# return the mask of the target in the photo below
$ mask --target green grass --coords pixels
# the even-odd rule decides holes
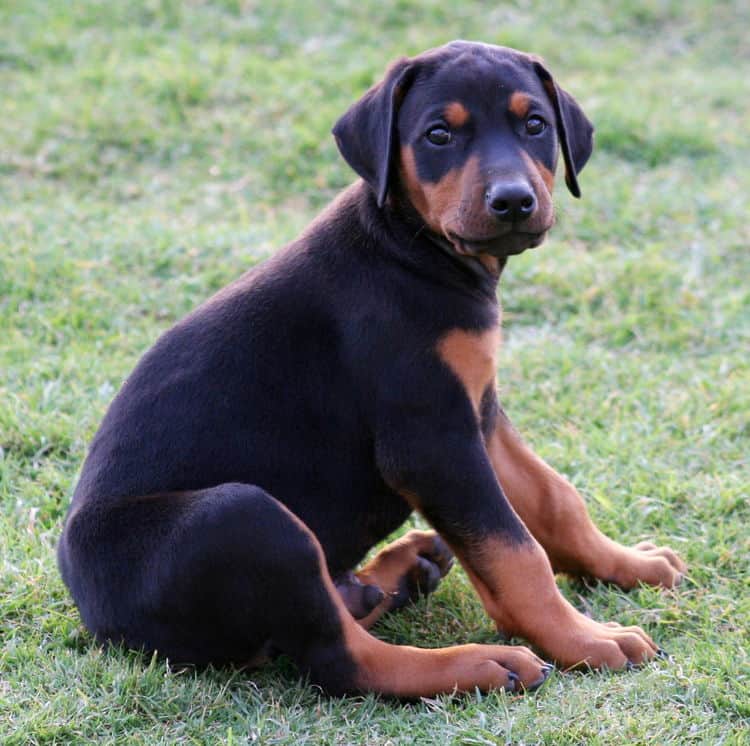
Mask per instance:
[[[375,2],[240,2],[0,0],[0,741],[5,744],[67,743],[450,743],[737,744],[750,742],[750,509],[750,371],[750,167],[748,3],[653,0],[527,3]],[[538,694],[449,697],[405,705],[369,698],[328,699],[300,681],[287,661],[256,672],[179,670],[124,650],[103,650],[91,641],[56,572],[54,546],[85,449],[111,397],[138,358],[159,333],[212,292],[289,240],[352,177],[328,135],[332,123],[393,59],[457,37],[507,44],[540,53],[597,124],[597,150],[580,179],[585,198],[577,203],[558,187],[559,224],[546,246],[512,260],[502,283],[507,339],[499,373],[508,411],[538,451],[579,486],[603,529],[630,544],[647,537],[675,546],[690,563],[690,576],[675,593],[561,583],[572,603],[598,617],[643,625],[673,656],[631,674],[555,674]],[[379,625],[377,634],[391,641],[432,645],[493,640],[493,632],[464,576],[456,570],[432,599]]]

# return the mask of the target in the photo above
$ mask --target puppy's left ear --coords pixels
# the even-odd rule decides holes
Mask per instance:
[[[408,58],[402,58],[391,65],[382,81],[374,86],[339,119],[332,131],[341,154],[347,162],[374,190],[379,208],[383,206],[387,195],[396,137],[395,133],[396,117],[400,103],[413,78],[414,66]]]
[[[541,62],[534,60],[533,66],[542,83],[553,106],[556,117],[556,125],[564,161],[566,183],[570,192],[577,198],[581,196],[577,175],[583,168],[592,153],[594,127],[573,97],[558,86],[549,72]]]

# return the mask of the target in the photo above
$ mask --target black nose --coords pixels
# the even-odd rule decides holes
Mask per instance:
[[[495,217],[503,221],[520,221],[529,217],[534,211],[536,207],[536,197],[530,186],[522,182],[500,182],[490,186],[485,195],[488,208]]]

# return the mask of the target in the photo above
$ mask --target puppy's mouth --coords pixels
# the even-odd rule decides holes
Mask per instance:
[[[457,254],[464,256],[474,256],[485,254],[497,257],[503,257],[520,254],[527,249],[539,246],[545,240],[547,229],[535,232],[511,230],[497,236],[478,238],[462,236],[450,231],[445,236]]]

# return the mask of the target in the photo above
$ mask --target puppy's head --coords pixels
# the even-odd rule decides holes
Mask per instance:
[[[388,69],[383,80],[371,89],[343,115],[333,130],[339,149],[351,167],[371,185],[382,207],[390,194],[397,201],[406,199],[419,215],[432,236],[458,254],[507,256],[541,244],[554,219],[551,194],[559,149],[563,154],[566,182],[573,195],[580,196],[577,177],[592,152],[593,127],[573,98],[558,86],[539,58],[506,48],[470,42],[454,42],[410,59],[399,60]]]

